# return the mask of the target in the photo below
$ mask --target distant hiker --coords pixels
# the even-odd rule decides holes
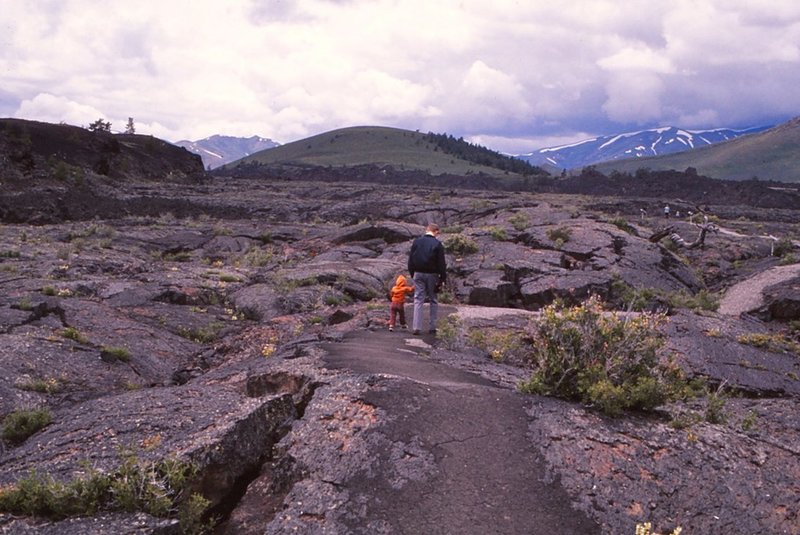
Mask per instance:
[[[405,329],[407,328],[404,305],[406,296],[414,292],[414,286],[408,284],[404,275],[398,275],[395,285],[391,288],[389,294],[391,301],[390,308],[389,331],[393,331],[396,323],[396,316],[399,321],[401,328]]]
[[[669,205],[665,205],[664,210],[664,214],[665,218],[669,218],[670,214],[670,209]]]
[[[435,333],[438,310],[437,292],[446,281],[446,264],[444,246],[437,238],[440,232],[439,226],[435,224],[428,224],[425,235],[414,240],[410,250],[408,261],[408,270],[413,279],[415,288],[414,299],[413,334],[419,335],[422,321],[422,310],[426,299],[430,301],[429,333]]]
[[[646,215],[646,211],[644,208],[640,208],[640,217],[643,222],[644,220]]]

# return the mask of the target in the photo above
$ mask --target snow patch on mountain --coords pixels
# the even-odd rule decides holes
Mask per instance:
[[[722,128],[707,130],[690,130],[668,126],[598,137],[558,146],[542,148],[532,152],[515,156],[534,165],[544,165],[567,169],[581,168],[590,165],[612,160],[653,156],[680,152],[733,139],[740,136],[760,132],[771,126],[758,127],[741,130]]]
[[[213,169],[263,150],[280,146],[276,141],[255,135],[247,138],[219,135],[214,135],[197,141],[182,140],[173,144],[186,148],[191,152],[200,155],[204,165],[208,169]]]

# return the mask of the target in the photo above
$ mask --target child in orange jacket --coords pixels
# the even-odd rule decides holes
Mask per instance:
[[[410,294],[414,292],[414,286],[408,284],[407,280],[403,275],[399,275],[394,286],[390,290],[389,295],[391,300],[390,311],[389,330],[393,332],[395,324],[396,316],[399,316],[399,323],[402,328],[407,328],[405,316],[404,306],[406,295]]]

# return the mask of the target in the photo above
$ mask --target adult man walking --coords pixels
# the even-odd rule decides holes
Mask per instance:
[[[429,318],[429,333],[435,333],[438,310],[437,292],[446,281],[446,264],[444,246],[437,238],[440,231],[439,226],[435,224],[429,224],[426,229],[426,234],[414,240],[411,247],[408,260],[408,270],[414,282],[415,289],[414,296],[413,334],[419,335],[422,322],[422,311],[426,298],[430,301]]]

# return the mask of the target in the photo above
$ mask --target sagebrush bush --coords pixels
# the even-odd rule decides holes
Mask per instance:
[[[213,342],[218,339],[220,333],[225,327],[224,323],[216,321],[202,327],[195,327],[191,328],[179,327],[177,334],[180,336],[199,343],[205,344]]]
[[[796,342],[788,337],[778,333],[746,333],[737,336],[737,342],[742,344],[749,345],[777,353],[793,353],[800,356],[800,343]]]
[[[445,249],[452,254],[461,255],[476,253],[479,249],[477,243],[471,238],[462,234],[456,234],[447,238],[444,242]]]
[[[508,220],[516,231],[523,231],[529,226],[530,222],[528,215],[522,212],[518,212],[510,216]]]
[[[630,317],[604,311],[598,298],[592,297],[581,305],[567,308],[556,304],[545,307],[540,318],[532,322],[528,333],[532,343],[528,359],[533,368],[530,379],[519,386],[523,392],[550,395],[597,405],[605,414],[616,415],[625,409],[649,410],[665,402],[670,395],[670,386],[659,363],[658,352],[664,343],[658,328],[664,317],[660,315],[642,314]]]
[[[684,291],[674,292],[666,295],[671,305],[676,308],[688,308],[696,311],[700,310],[707,311],[716,311],[719,307],[719,295],[711,292],[703,288],[694,295]]]
[[[787,238],[782,238],[775,243],[773,249],[773,255],[778,257],[782,257],[789,254],[793,251],[794,245],[791,239]]]
[[[445,346],[451,349],[460,349],[463,345],[463,324],[457,314],[451,314],[446,317],[439,319],[437,323],[437,339],[443,342]]]
[[[705,289],[699,290],[695,295],[683,290],[674,292],[667,292],[653,287],[635,288],[617,277],[612,283],[612,293],[620,298],[628,309],[638,311],[646,309],[653,301],[658,300],[668,303],[670,307],[690,309],[696,311],[716,311],[719,307],[720,296]]]
[[[52,378],[34,378],[19,382],[15,386],[21,390],[32,391],[47,394],[51,394],[59,392],[63,389],[63,384],[58,379],[50,377]]]
[[[211,502],[198,494],[190,494],[191,483],[198,477],[198,471],[195,465],[173,458],[168,458],[157,461],[142,461],[130,451],[121,452],[121,465],[115,470],[105,474],[91,468],[86,475],[67,482],[56,481],[53,477],[33,472],[0,491],[0,512],[29,516],[39,516],[57,520],[70,517],[92,515],[101,510],[109,510],[133,512],[142,511],[157,517],[179,517],[182,533],[203,533],[211,531],[211,523],[202,519]]]
[[[487,227],[486,229],[494,241],[508,241],[508,236],[506,230],[500,227],[496,227],[492,226],[493,227]]]
[[[102,348],[101,353],[112,359],[115,359],[124,362],[129,362],[131,358],[131,353],[127,348],[123,347],[106,346]]]
[[[546,233],[548,238],[552,241],[563,245],[564,243],[568,242],[571,237],[572,232],[571,228],[564,226],[556,228],[548,229]]]
[[[509,355],[513,355],[519,352],[524,346],[521,333],[511,330],[487,329],[472,329],[467,336],[467,340],[470,345],[478,348],[486,352],[493,361],[500,362],[504,361]]]
[[[628,222],[627,220],[621,217],[616,217],[608,221],[613,225],[622,230],[630,234],[634,234],[635,232],[632,226]]]
[[[75,327],[68,326],[61,331],[61,335],[65,338],[72,340],[78,343],[84,344],[88,342],[87,338]]]
[[[51,413],[47,408],[28,410],[24,409],[15,411],[8,414],[3,421],[3,430],[2,435],[5,440],[14,443],[21,443],[29,437],[49,424],[52,420]]]

